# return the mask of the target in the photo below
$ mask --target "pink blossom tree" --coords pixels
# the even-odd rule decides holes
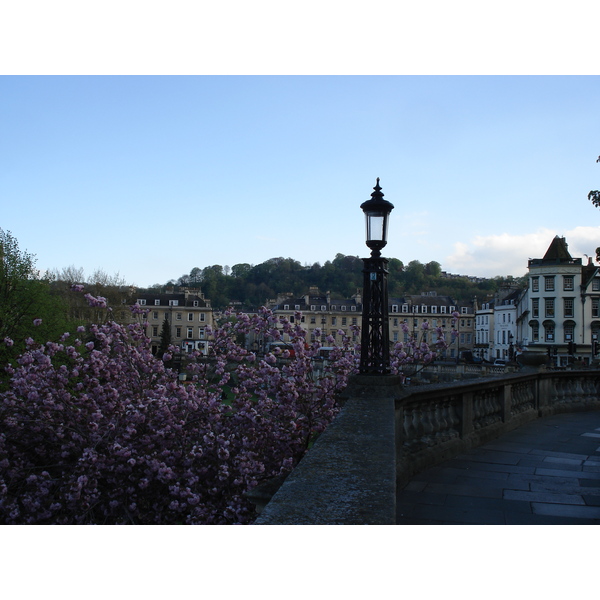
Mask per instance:
[[[38,343],[30,338],[15,367],[8,366],[11,387],[0,395],[0,523],[76,524],[91,523],[248,523],[254,519],[253,507],[244,495],[261,481],[288,472],[297,463],[314,437],[324,429],[337,412],[336,393],[344,387],[354,367],[351,353],[340,353],[319,379],[313,376],[313,359],[318,351],[319,343],[306,344],[304,331],[264,309],[254,316],[239,315],[215,331],[211,357],[192,356],[187,368],[191,380],[182,383],[174,371],[165,367],[164,361],[152,355],[144,328],[138,323],[126,327],[111,321],[79,329],[76,340],[65,334],[58,342]],[[293,356],[268,354],[261,358],[241,346],[235,339],[253,330],[276,340],[286,333],[294,349]],[[108,311],[104,299],[87,295],[89,304]],[[234,397],[229,405],[222,401],[223,386],[230,386]]]

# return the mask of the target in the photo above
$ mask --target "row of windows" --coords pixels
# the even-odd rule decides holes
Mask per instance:
[[[444,306],[412,305],[405,304],[401,305],[392,305],[391,308],[392,313],[410,313],[451,314],[457,310],[455,306]],[[319,310],[324,311],[328,310],[333,311],[338,310],[337,306],[333,305],[329,306],[325,305],[321,305]],[[468,314],[469,310],[468,307],[460,307],[460,314]],[[339,309],[343,312],[347,311],[348,307],[346,305],[342,305]],[[291,310],[291,305],[285,304],[283,307],[284,310]],[[316,311],[317,309],[316,305],[310,305],[310,311]],[[301,306],[299,305],[294,305],[294,310],[301,311]],[[357,306],[350,306],[351,311],[357,311]]]
[[[555,323],[543,323],[543,340],[547,342],[555,342]],[[563,341],[566,342],[573,341],[574,337],[574,331],[575,325],[571,322],[567,322],[563,324]],[[540,328],[538,324],[532,324],[531,328],[532,330],[532,338],[533,342],[540,342]]]
[[[446,307],[448,306],[424,305],[419,306],[415,305],[410,306],[407,304],[403,304],[400,311],[400,305],[392,305],[392,313],[396,313],[400,312],[405,313],[421,313],[428,314],[426,313],[437,314],[453,314],[456,310],[455,306]],[[462,314],[468,314],[468,307],[461,307],[460,312]]]
[[[328,307],[327,305],[320,305],[320,311],[333,311],[340,310],[345,313],[348,309],[348,305],[342,305],[338,308],[335,304]],[[316,305],[310,305],[310,310],[314,312],[318,309]],[[356,306],[350,305],[350,312],[356,312],[357,308]],[[299,305],[294,305],[294,310],[299,311],[301,310],[301,305],[297,304]],[[284,310],[291,310],[289,304],[285,304],[283,307]]]
[[[562,286],[563,291],[574,291],[575,288],[574,275],[562,275],[563,287]],[[555,291],[556,287],[556,276],[551,275],[549,276],[543,276],[544,282],[544,291]],[[531,286],[532,292],[540,292],[540,276],[533,276],[531,279]],[[594,278],[592,282],[592,291],[600,291],[600,278]]]
[[[194,339],[194,327],[186,327],[186,339]],[[197,339],[205,339],[205,328],[199,326],[198,331]],[[175,327],[175,337],[182,339],[183,327]],[[159,337],[159,326],[152,326],[152,337]]]
[[[199,322],[206,322],[206,313],[202,312],[197,313],[189,312],[187,314],[187,321],[194,321],[194,315],[197,314],[199,315]],[[160,318],[159,311],[153,311],[152,316],[152,320],[157,320]],[[179,321],[183,320],[183,313],[177,312],[174,319]],[[169,318],[169,313],[164,313],[163,318]]]
[[[554,318],[556,315],[556,298],[543,298],[544,316],[547,318]],[[563,318],[574,318],[575,298],[563,298]],[[540,299],[536,298],[532,298],[532,318],[540,318]],[[599,315],[600,298],[591,298],[592,317],[598,317]]]
[[[136,301],[138,305],[142,306],[146,306],[147,304],[147,300],[145,299],[137,299]],[[179,300],[169,300],[168,303],[169,306],[179,306]],[[161,304],[161,300],[159,299],[155,299],[154,301],[154,305],[156,306],[160,306]],[[198,300],[194,300],[193,303],[193,307],[197,307],[200,305]]]

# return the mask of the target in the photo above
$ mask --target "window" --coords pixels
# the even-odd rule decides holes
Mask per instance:
[[[566,291],[573,291],[574,289],[574,277],[572,276],[564,276],[563,279],[563,290]]]
[[[545,283],[545,291],[554,291],[555,287],[555,277],[553,276],[546,276],[544,277]]]
[[[158,311],[153,311],[153,319],[157,320],[159,317],[159,315]]]
[[[199,327],[199,337],[200,339],[204,339],[205,337],[205,329],[201,327],[200,329]]]
[[[188,312],[188,321],[193,321],[194,315],[194,314],[190,312],[189,314]]]
[[[440,312],[444,314],[446,314],[447,310],[447,307],[445,306],[441,306],[440,308]]]
[[[554,323],[550,322],[546,322],[545,324],[544,322],[545,337],[545,341],[550,342],[554,341]]]
[[[178,312],[177,314],[176,312],[176,320],[182,320],[182,313]]]
[[[321,305],[321,311],[325,311],[327,310],[327,306],[325,305]]]
[[[431,313],[436,314],[437,312],[437,306],[431,306]]]
[[[595,278],[592,282],[592,291],[600,291],[600,280],[599,278]]]
[[[295,310],[298,311],[300,310],[300,305],[296,304],[294,307]]]
[[[531,282],[532,292],[539,292],[539,277],[536,276],[531,278]]]
[[[344,313],[347,309],[347,306],[345,305],[344,304],[341,308],[341,309]]]
[[[539,300],[538,298],[534,298],[533,300],[532,298],[532,317],[535,318],[539,318]]]
[[[564,298],[564,317],[567,318],[573,318],[574,316],[574,299],[572,298]]]
[[[155,299],[154,301],[154,305],[157,306],[161,305],[160,304],[160,299]]]
[[[600,316],[599,307],[600,298],[592,298],[592,317],[596,318]]]
[[[408,313],[408,304],[403,304],[402,307],[402,312],[404,313]]]
[[[427,308],[429,308],[425,305],[422,305],[421,308],[421,312],[423,313],[427,313]]]
[[[194,302],[193,300],[193,305],[194,307],[198,307],[199,305],[199,301],[195,300]]]
[[[331,322],[332,326],[336,326],[337,324],[337,319],[336,317],[332,317]]]
[[[563,327],[564,331],[564,341],[566,342],[573,341],[574,337],[574,323],[572,322],[566,322]]]
[[[554,298],[546,298],[545,301],[545,317],[548,318],[554,318]]]
[[[187,337],[188,339],[192,339],[193,337],[193,329],[192,327],[188,327],[187,330]]]
[[[288,304],[284,304],[284,310],[289,310],[289,306]]]
[[[346,326],[347,324],[347,317],[342,317],[342,326]]]
[[[152,334],[154,338],[158,336],[158,328],[157,326],[153,326],[152,330],[153,332]]]
[[[138,299],[137,302],[138,305],[142,306],[146,305],[146,299]]]
[[[538,342],[539,340],[539,326],[538,324],[534,324],[533,326],[532,324],[532,338],[534,342]]]
[[[316,324],[316,318],[315,316],[311,316],[310,319],[310,323],[312,324]]]
[[[315,311],[316,309],[316,305],[310,305],[310,309],[311,311]]]
[[[392,305],[392,311],[393,313],[397,313],[399,308],[398,305]]]
[[[351,309],[351,311],[356,311],[356,307],[354,306],[352,306]]]
[[[178,306],[178,300],[170,300],[169,303],[170,306]]]
[[[181,338],[181,334],[182,328],[180,327],[176,327],[176,336],[177,338]]]
[[[199,317],[200,322],[205,322],[206,320],[206,313],[201,313],[200,312]]]
[[[468,308],[466,307],[461,307],[461,314],[468,314]]]

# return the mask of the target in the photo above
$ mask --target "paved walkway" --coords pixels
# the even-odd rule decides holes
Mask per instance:
[[[530,423],[508,433],[496,440],[418,474],[397,494],[397,524],[528,524],[600,524],[600,411],[550,416]]]

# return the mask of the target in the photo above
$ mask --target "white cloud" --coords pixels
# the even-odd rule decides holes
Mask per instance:
[[[542,258],[556,234],[565,237],[571,254],[575,258],[581,258],[586,262],[585,254],[595,259],[595,250],[600,244],[600,227],[581,226],[565,232],[560,232],[544,228],[532,233],[517,235],[507,233],[484,236],[476,236],[467,242],[461,241],[455,243],[453,253],[446,257],[442,265],[443,269],[453,273],[489,277],[509,275],[521,276],[527,273],[528,258]]]

